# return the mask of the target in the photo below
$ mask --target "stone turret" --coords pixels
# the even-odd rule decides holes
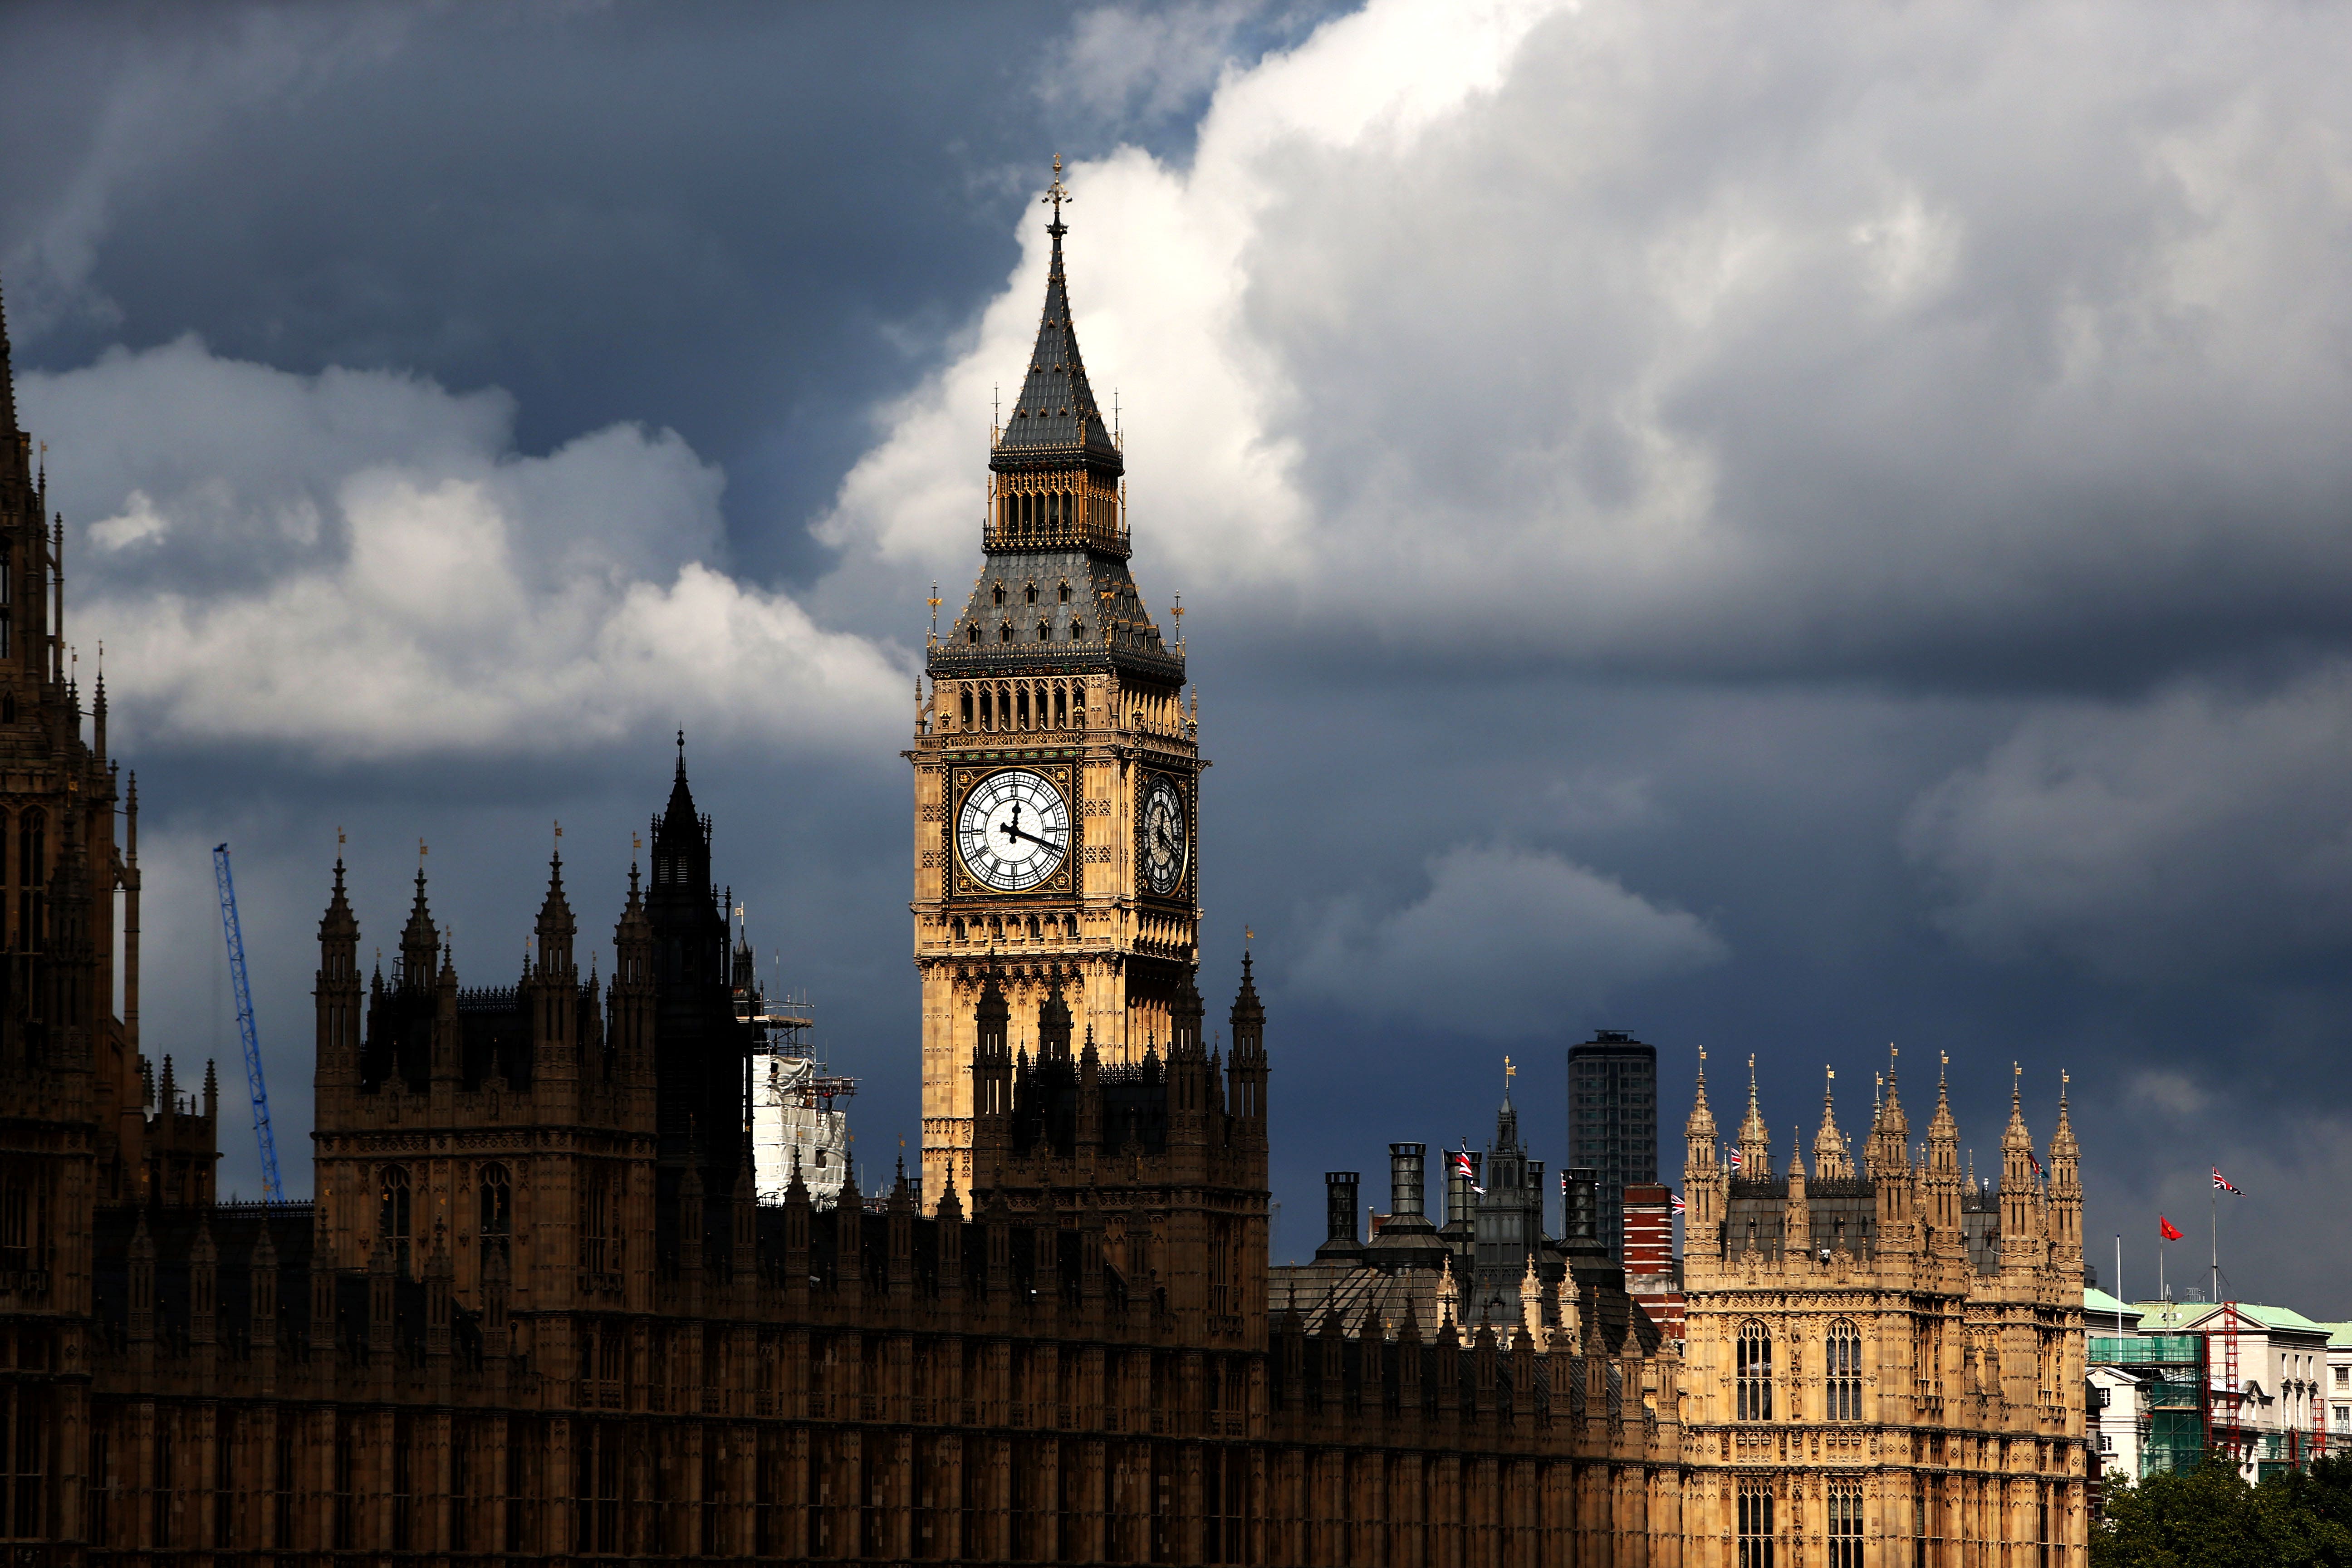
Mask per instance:
[[[1759,1108],[1755,1071],[1755,1058],[1751,1055],[1748,1061],[1750,1078],[1747,1111],[1738,1131],[1736,1143],[1739,1158],[1738,1169],[1741,1175],[1751,1180],[1769,1180],[1772,1173],[1769,1132]]]
[[[1717,1153],[1717,1128],[1706,1095],[1705,1055],[1702,1048],[1693,1106],[1685,1123],[1686,1154],[1685,1174],[1685,1255],[1694,1259],[1720,1258],[1722,1250],[1721,1228],[1725,1216],[1724,1177]]]

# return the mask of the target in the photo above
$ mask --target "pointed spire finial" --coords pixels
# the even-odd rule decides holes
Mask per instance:
[[[1057,152],[1053,158],[1053,179],[1041,200],[1041,205],[1050,205],[1054,210],[1048,232],[1057,239],[1067,230],[1062,217],[1062,205],[1076,199],[1060,179],[1064,163],[1061,156]]]

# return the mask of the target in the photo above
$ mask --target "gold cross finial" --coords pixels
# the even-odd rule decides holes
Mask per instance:
[[[344,829],[339,825],[338,829],[338,844],[339,849],[346,844],[346,837]]]
[[[1516,1068],[1512,1063],[1509,1056],[1505,1057],[1505,1068],[1507,1079],[1516,1077]]]
[[[1075,200],[1074,196],[1061,182],[1062,159],[1057,153],[1053,159],[1053,179],[1041,201],[1041,205],[1051,205],[1055,210],[1051,232],[1059,232],[1063,229],[1061,209],[1063,204]]]
[[[942,601],[939,595],[939,585],[936,579],[931,586],[931,593],[927,602],[930,610],[932,637],[936,637],[938,610]]]

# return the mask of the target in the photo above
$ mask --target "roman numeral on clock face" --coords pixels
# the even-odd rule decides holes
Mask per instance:
[[[1041,884],[1059,869],[1069,853],[1072,818],[1064,796],[1051,780],[1034,770],[1014,768],[992,773],[967,792],[957,817],[958,844],[968,871],[983,885],[999,891],[1023,891]]]

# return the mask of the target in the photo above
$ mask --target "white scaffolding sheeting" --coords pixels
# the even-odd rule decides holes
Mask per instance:
[[[753,1061],[752,1123],[756,1194],[760,1203],[782,1203],[790,1184],[796,1152],[803,1182],[817,1206],[829,1206],[835,1201],[847,1173],[848,1125],[845,1110],[835,1108],[843,1092],[813,1058],[777,1050],[756,1053]]]

